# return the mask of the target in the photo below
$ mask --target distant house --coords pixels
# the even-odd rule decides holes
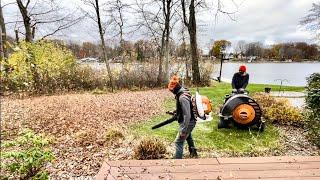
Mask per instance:
[[[258,58],[258,56],[249,56],[248,58],[248,62],[252,62],[257,60]]]
[[[235,58],[240,59],[245,59],[246,57],[244,53],[240,52],[241,53],[237,53],[233,56],[235,56]]]
[[[225,55],[225,58],[230,60],[234,59],[234,54],[233,53],[229,53]]]
[[[99,59],[97,58],[89,57],[88,58],[84,58],[77,60],[81,63],[99,63]]]

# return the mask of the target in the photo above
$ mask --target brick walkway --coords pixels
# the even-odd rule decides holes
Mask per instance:
[[[243,158],[217,158],[205,159],[159,160],[143,160],[108,161],[103,164],[96,178],[97,180],[108,179],[143,179],[147,180],[156,179],[234,179],[301,179],[314,179],[312,180],[320,179],[320,156],[312,156],[302,157],[298,156],[296,157],[265,157]]]

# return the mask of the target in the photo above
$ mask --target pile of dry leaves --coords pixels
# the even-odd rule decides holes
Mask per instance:
[[[51,173],[52,179],[62,179],[74,177],[93,177],[97,173],[104,158],[110,156],[114,159],[127,158],[131,153],[129,148],[118,149],[116,154],[111,150],[115,148],[116,143],[107,142],[106,133],[112,128],[125,129],[129,124],[145,120],[156,114],[164,111],[163,103],[166,98],[170,97],[170,93],[166,90],[152,90],[154,91],[134,92],[123,92],[112,94],[93,95],[88,93],[84,94],[73,94],[36,97],[24,99],[18,99],[6,98],[1,100],[1,124],[2,140],[13,139],[22,128],[29,128],[38,133],[42,133],[54,139],[53,149],[56,156],[55,162],[48,167]],[[130,147],[131,137],[124,137],[121,141],[127,142]],[[118,157],[114,157],[117,153]]]

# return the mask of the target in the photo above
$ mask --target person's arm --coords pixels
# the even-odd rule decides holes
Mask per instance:
[[[249,74],[246,74],[244,83],[242,87],[244,90],[247,86],[249,81]]]
[[[181,123],[180,124],[180,132],[185,134],[186,133],[191,119],[191,115],[190,102],[187,98],[188,97],[182,96],[180,96],[179,99],[179,101],[181,105],[183,118],[183,122]]]
[[[234,74],[232,80],[232,89],[235,89],[236,75],[237,74]]]

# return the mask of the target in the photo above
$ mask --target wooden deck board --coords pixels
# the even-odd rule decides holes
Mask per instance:
[[[320,156],[273,156],[271,157],[255,157],[250,159],[250,161],[248,161],[248,157],[236,158],[218,158],[216,159],[220,162],[219,163],[227,164],[232,163],[242,163],[240,164],[247,163],[269,163],[273,162],[280,163],[288,163],[301,162],[320,161]]]
[[[278,157],[230,158],[195,159],[171,160],[148,160],[140,161],[136,160],[114,161],[105,162],[102,166],[96,178],[97,180],[104,179],[178,179],[216,179],[220,177],[223,179],[320,179],[320,156],[308,156],[304,157],[297,156],[293,157]]]

